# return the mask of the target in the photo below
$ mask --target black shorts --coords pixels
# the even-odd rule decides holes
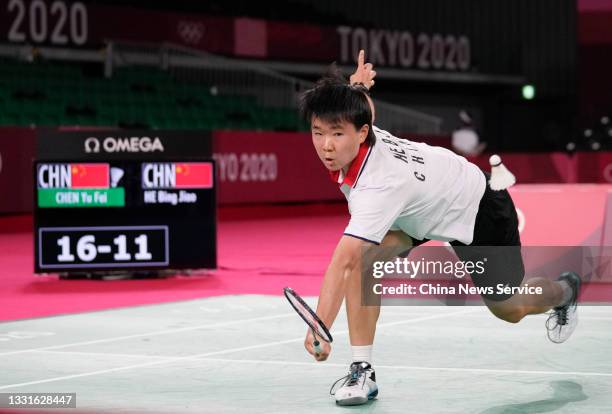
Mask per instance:
[[[525,271],[521,253],[521,244],[516,209],[511,197],[507,190],[495,191],[489,187],[488,182],[490,177],[489,173],[484,173],[487,181],[486,188],[481,200],[475,222],[473,240],[469,246],[457,241],[450,242],[458,257],[463,261],[485,261],[484,272],[470,275],[475,286],[487,288],[487,293],[481,295],[485,298],[494,301],[502,301],[510,298],[512,294],[497,293],[498,285],[517,287],[521,285],[524,278]]]

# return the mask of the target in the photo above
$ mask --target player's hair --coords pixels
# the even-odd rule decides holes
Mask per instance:
[[[366,123],[369,128],[365,143],[371,147],[376,142],[372,126],[372,112],[363,85],[351,86],[340,72],[336,65],[332,64],[324,76],[318,80],[315,86],[301,94],[299,100],[299,108],[300,114],[309,124],[314,116],[326,122],[333,123],[343,121],[351,123],[359,131]]]

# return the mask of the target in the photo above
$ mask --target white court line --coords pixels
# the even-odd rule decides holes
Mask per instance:
[[[269,347],[279,345],[304,341],[303,335],[302,337],[280,341],[276,341],[267,343],[204,353],[194,355],[187,357],[153,361],[115,368],[57,377],[34,381],[0,386],[0,390],[40,384],[71,379],[93,376],[103,374],[153,366],[180,361],[195,360],[210,356],[219,355],[242,351]],[[458,316],[468,313],[474,312],[474,310],[467,310],[462,312],[438,314],[426,317],[411,319],[383,324],[378,325],[377,329],[385,327],[418,322],[435,319]],[[339,335],[348,333],[348,329],[343,331],[335,332],[334,335]]]
[[[93,356],[104,357],[132,358],[140,358],[172,360],[178,360],[183,359],[189,357],[174,357],[153,355],[135,354],[110,353],[104,352],[93,352],[71,351],[61,351],[43,350],[38,351],[33,351],[33,353],[39,354],[44,354],[63,355],[67,356],[74,355]]]
[[[129,357],[144,358],[152,358],[165,359],[169,361],[177,360],[176,361],[187,359],[188,360],[193,360],[196,356],[186,356],[184,357],[168,356],[144,355],[140,354],[124,354],[118,353],[96,352],[68,351],[54,351],[43,349],[30,351],[37,353],[45,353],[77,355],[104,356]],[[433,315],[429,316],[378,324],[377,329],[381,327],[386,327],[413,322],[419,322],[442,317],[443,315]],[[449,314],[447,313],[443,316],[454,316],[459,314],[463,315],[471,313],[474,311],[465,311],[457,314]],[[347,334],[349,330],[335,331],[333,336]],[[303,339],[293,339],[281,342],[286,343],[296,342]],[[267,344],[246,347],[250,349],[254,347],[267,346]],[[232,351],[244,350],[241,348],[235,348],[229,351]],[[275,342],[271,344],[280,344],[280,342]],[[228,351],[218,351],[223,353]]]
[[[552,375],[597,376],[612,377],[612,373],[589,372],[551,371],[539,371],[517,370],[491,369],[467,368],[445,367],[430,367],[412,366],[392,365],[392,366],[376,364],[376,369],[402,369],[428,371],[441,371],[464,372],[515,374]],[[215,358],[207,358],[198,358],[199,361],[205,361],[229,363],[235,362],[240,363],[266,364],[281,365],[319,366],[338,367],[346,368],[346,364],[330,363],[326,362],[322,363],[310,362],[281,361],[263,360],[242,360]]]
[[[180,328],[129,335],[96,340],[65,344],[38,348],[34,348],[0,353],[0,356],[5,356],[33,352],[47,350],[59,349],[68,347],[88,345],[111,342],[129,339],[170,334],[181,332],[185,332],[193,330],[215,328],[243,323],[254,322],[273,319],[283,318],[291,316],[296,316],[294,312],[284,314],[246,319],[210,324],[200,325],[182,328]]]
[[[445,367],[398,366],[376,365],[376,368],[391,369],[408,369],[412,370],[441,371],[474,372],[485,373],[504,373],[513,374],[515,373],[541,375],[539,374],[556,375],[598,376],[612,376],[612,373],[587,372],[573,371],[540,371],[491,369],[467,368]],[[306,362],[267,360],[235,359],[220,358],[198,357],[195,360],[200,361],[235,363],[269,364],[274,365],[322,366],[335,367],[346,367],[346,364],[331,363],[327,362],[321,364],[314,362]],[[134,354],[128,354],[64,351],[40,351],[40,353],[47,353],[63,355],[84,355],[88,356],[146,358],[151,359],[153,358],[170,362],[185,360],[195,361],[194,357],[174,357]]]

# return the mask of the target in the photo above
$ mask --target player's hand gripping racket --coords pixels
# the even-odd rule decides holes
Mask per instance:
[[[326,342],[331,343],[333,339],[329,331],[325,325],[316,314],[296,292],[289,287],[284,287],[284,294],[291,305],[311,329],[315,338],[313,345],[314,350],[317,354],[322,352],[322,348],[320,347],[320,343],[316,337],[320,338]]]

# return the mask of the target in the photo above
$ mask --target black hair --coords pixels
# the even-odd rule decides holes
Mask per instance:
[[[372,126],[372,111],[366,95],[367,89],[361,84],[351,86],[335,65],[331,65],[325,75],[319,80],[313,88],[302,93],[299,99],[299,107],[300,115],[310,124],[314,116],[331,123],[342,121],[350,122],[359,131],[366,123],[369,128],[365,143],[371,147],[376,142]]]

